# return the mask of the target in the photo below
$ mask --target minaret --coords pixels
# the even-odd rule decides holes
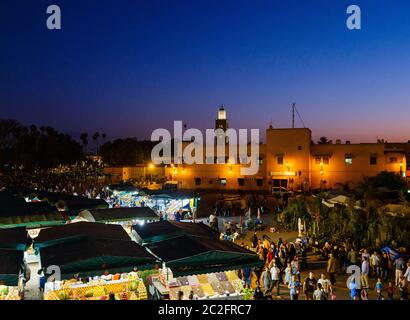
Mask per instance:
[[[228,123],[226,115],[226,109],[225,111],[223,104],[219,109],[218,111],[217,118],[215,122],[215,129],[221,129],[225,131],[228,129]]]

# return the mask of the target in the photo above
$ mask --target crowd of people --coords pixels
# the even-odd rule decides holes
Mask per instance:
[[[238,272],[246,287],[254,289],[254,299],[266,299],[281,298],[286,295],[292,300],[298,300],[301,295],[307,300],[333,300],[337,299],[335,288],[337,275],[353,273],[347,282],[347,288],[349,292],[349,297],[341,297],[342,299],[361,300],[367,300],[370,290],[374,290],[377,300],[392,299],[408,300],[408,288],[410,281],[410,261],[406,262],[404,254],[393,259],[387,251],[379,253],[375,251],[370,254],[367,249],[357,250],[353,248],[346,249],[345,245],[340,247],[326,243],[320,252],[325,262],[325,267],[321,273],[317,275],[309,271],[307,256],[308,250],[308,244],[303,242],[293,243],[286,242],[279,238],[276,242],[269,239],[266,235],[259,239],[256,231],[252,237],[250,246],[242,245],[256,252],[264,263],[262,268],[246,268]],[[369,278],[374,280],[374,286],[370,285]],[[306,272],[306,277],[302,280],[302,271]],[[343,280],[339,286],[346,286]]]
[[[82,196],[89,198],[106,198],[108,195],[105,186],[105,181],[98,174],[98,167],[94,167],[92,164],[87,166],[70,166],[47,170],[38,170],[29,173],[22,171],[18,171],[2,175],[0,179],[3,185],[17,188],[30,189],[36,191],[40,191],[62,193],[73,195]]]

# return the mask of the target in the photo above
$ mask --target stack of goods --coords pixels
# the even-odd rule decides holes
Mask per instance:
[[[2,285],[0,285],[0,300],[18,300],[22,299],[20,297],[19,291],[17,287],[10,287]]]
[[[183,299],[188,299],[191,292],[199,299],[214,298],[237,295],[242,294],[244,289],[242,282],[234,271],[228,271],[224,272],[194,275],[186,277],[180,277],[172,279],[168,282],[168,286],[170,294],[170,299],[174,300],[178,299],[182,291]]]
[[[48,300],[108,300],[110,294],[114,294],[117,300],[147,300],[147,292],[143,281],[135,276],[130,276],[118,280],[114,275],[113,279],[117,279],[109,281],[101,280],[92,280],[85,284],[74,281],[67,281],[63,282],[58,290],[46,292],[43,299]]]

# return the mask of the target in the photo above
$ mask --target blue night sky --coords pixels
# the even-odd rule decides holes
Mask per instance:
[[[145,1],[38,0],[34,1],[0,0],[0,117],[17,119],[25,124],[49,125],[68,133],[105,131],[109,138],[132,136],[148,139],[153,129],[161,127],[170,128],[174,120],[183,120],[188,126],[203,129],[213,127],[218,105],[225,104],[231,127],[265,129],[271,120],[274,127],[288,127],[291,123],[290,104],[295,101],[306,125],[312,129],[314,138],[348,139],[354,142],[375,142],[377,137],[392,141],[406,141],[410,139],[410,2],[406,0],[304,0],[258,1],[220,0],[149,0]],[[362,31],[351,31],[346,28],[346,7],[351,4],[360,4],[362,12]],[[46,28],[46,7],[52,4],[60,5],[62,12],[62,30],[51,31]]]

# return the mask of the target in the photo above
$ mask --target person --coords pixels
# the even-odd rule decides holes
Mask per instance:
[[[315,289],[317,282],[312,272],[310,272],[308,276],[305,280],[303,286],[303,290],[307,301],[308,300],[312,300],[313,298],[313,293]]]
[[[378,277],[380,272],[379,273],[380,269],[379,263],[380,265],[380,259],[378,254],[375,250],[374,252],[370,257],[370,266],[372,273],[375,277]]]
[[[366,289],[367,288],[362,288],[360,295],[361,300],[368,300],[368,293]]]
[[[178,210],[175,214],[175,220],[176,222],[180,222],[182,218],[181,210]]]
[[[257,247],[259,240],[257,236],[257,234],[255,231],[252,238],[252,247],[255,248]]]
[[[380,259],[380,270],[381,274],[379,275],[384,279],[382,280],[387,281],[388,276],[389,260],[388,256],[386,252],[383,252],[382,256]]]
[[[193,289],[192,291],[191,289],[188,299],[191,300],[198,300],[198,296],[195,294],[194,293]]]
[[[399,284],[400,279],[403,274],[404,270],[404,262],[403,257],[399,256],[401,257],[397,258],[394,262],[395,270],[395,285],[398,286]]]
[[[327,265],[327,271],[329,275],[330,281],[332,286],[334,286],[336,282],[335,274],[337,271],[337,263],[336,259],[333,255],[332,252],[329,256],[329,259]]]
[[[274,262],[270,271],[271,277],[271,286],[270,291],[272,292],[275,286],[277,290],[276,293],[277,296],[280,296],[280,270],[276,265]]]
[[[299,262],[296,256],[293,259],[293,261],[291,263],[292,274],[297,276],[299,283],[300,281],[300,269]]]
[[[245,287],[247,286],[249,289],[251,286],[251,269],[248,267],[244,268],[243,269],[243,278]]]
[[[184,297],[183,291],[178,291],[177,298],[177,300],[183,300],[183,295]]]
[[[322,273],[320,279],[318,280],[318,284],[320,284],[327,297],[328,298],[329,298],[332,290],[330,281],[327,278],[326,280],[325,274]]]
[[[394,300],[394,294],[395,288],[392,282],[389,282],[388,284],[387,291],[387,295],[389,300]]]
[[[383,284],[380,277],[379,279],[378,277],[377,282],[375,286],[375,290],[377,294],[377,300],[383,300],[383,293],[382,295],[383,288]]]
[[[258,284],[255,289],[254,291],[254,295],[253,296],[254,300],[259,300],[263,299],[263,294],[261,289],[259,285],[260,284]]]
[[[215,229],[214,222],[215,224],[216,215],[213,213],[211,213],[208,219],[210,227],[214,229]]]
[[[327,300],[328,295],[325,292],[321,284],[319,283],[317,284],[317,288],[313,293],[313,300]]]
[[[296,249],[294,244],[292,242],[289,249],[289,261],[293,261],[296,256]]]
[[[292,274],[291,264],[289,263],[288,263],[286,268],[285,271],[284,284],[288,285],[290,283]]]
[[[115,294],[113,293],[109,293],[109,300],[116,300]]]
[[[370,271],[369,262],[367,256],[364,256],[361,268],[361,283],[363,288],[369,288],[368,276]]]
[[[398,285],[400,296],[400,300],[408,300],[408,293],[407,282],[404,276],[405,275],[401,275],[399,280]]]
[[[350,297],[351,300],[357,300],[359,297],[357,286],[355,279],[356,278],[352,278],[351,282],[349,283]]]
[[[301,269],[304,270],[308,269],[307,258],[307,249],[305,245],[302,245],[301,254]]]
[[[364,257],[365,259],[366,257],[369,262],[370,255],[367,250],[368,249],[363,249],[359,252],[361,252],[361,257],[363,261]]]
[[[297,279],[295,275],[292,275],[292,277],[291,281],[288,286],[288,287],[290,290],[290,296],[291,300],[298,300],[300,287],[301,287],[300,283]]]
[[[164,220],[163,213],[164,212],[160,211],[159,216],[159,220],[162,221]]]
[[[265,295],[270,289],[271,285],[271,277],[269,271],[270,270],[266,267],[265,266],[263,273],[262,271],[260,283],[262,283],[263,290]]]
[[[407,268],[404,274],[404,276],[406,279],[407,283],[410,283],[410,261],[408,262],[407,263]]]
[[[40,291],[44,291],[45,285],[45,276],[44,269],[42,268],[38,271],[39,279],[39,289]]]

